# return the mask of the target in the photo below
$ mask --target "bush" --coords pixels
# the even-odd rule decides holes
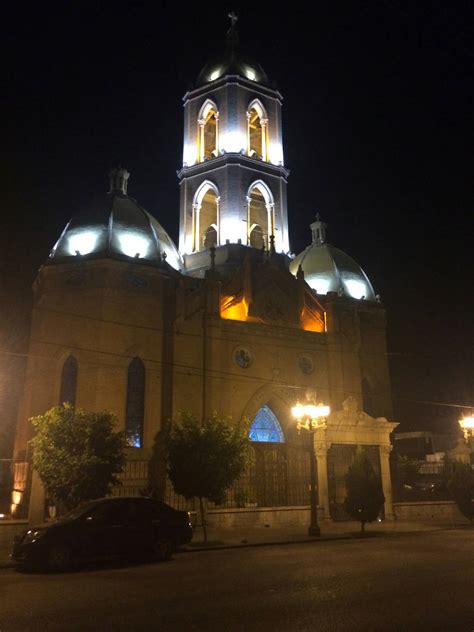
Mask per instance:
[[[470,464],[458,462],[451,462],[446,466],[447,474],[447,489],[463,515],[472,522],[474,519],[474,473]]]
[[[351,465],[346,476],[346,490],[345,509],[354,520],[360,521],[361,525],[361,533],[364,533],[366,522],[371,522],[376,520],[385,501],[380,480],[371,463],[365,451],[360,447],[358,447]]]
[[[52,500],[63,503],[67,509],[73,508],[82,502],[105,496],[110,493],[113,486],[120,483],[118,477],[125,465],[125,455],[126,441],[124,433],[113,431],[117,420],[113,414],[107,411],[97,412],[89,412],[66,404],[49,409],[46,413],[30,419],[37,432],[33,442],[33,466],[38,472],[48,494]]]

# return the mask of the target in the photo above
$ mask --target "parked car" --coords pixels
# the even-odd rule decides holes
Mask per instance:
[[[159,560],[169,559],[177,546],[191,541],[193,533],[189,513],[176,510],[164,503],[152,498],[140,497],[124,497],[98,499],[84,504],[54,521],[30,528],[15,539],[11,558],[20,564],[58,571],[64,570],[80,560],[119,557],[146,557]]]

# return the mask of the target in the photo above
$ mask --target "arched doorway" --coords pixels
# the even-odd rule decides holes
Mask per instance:
[[[256,502],[258,506],[283,506],[287,504],[287,453],[284,434],[280,423],[276,415],[268,405],[264,405],[259,409],[252,422],[249,432],[254,457],[251,474],[255,484]]]

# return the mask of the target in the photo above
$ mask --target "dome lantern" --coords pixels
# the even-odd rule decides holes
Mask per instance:
[[[326,232],[327,224],[320,220],[320,213],[316,213],[315,220],[310,226],[312,233],[312,240],[313,244],[323,244],[326,240]]]
[[[130,174],[127,169],[117,166],[112,169],[109,173],[109,194],[118,193],[123,195],[127,195],[127,189],[128,181]]]

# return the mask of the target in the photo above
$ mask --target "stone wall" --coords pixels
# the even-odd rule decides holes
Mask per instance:
[[[26,529],[28,524],[26,520],[21,520],[17,521],[13,520],[14,521],[0,521],[0,550],[11,550],[13,543],[14,537],[22,531]]]
[[[209,510],[207,517],[209,526],[226,528],[251,527],[277,526],[294,525],[308,526],[310,517],[309,507],[288,507],[272,509],[273,508],[254,508],[218,510]]]
[[[462,522],[469,522],[461,513],[456,505],[453,501],[431,501],[429,502],[407,502],[393,503],[394,511],[395,515],[398,520],[438,520]]]

